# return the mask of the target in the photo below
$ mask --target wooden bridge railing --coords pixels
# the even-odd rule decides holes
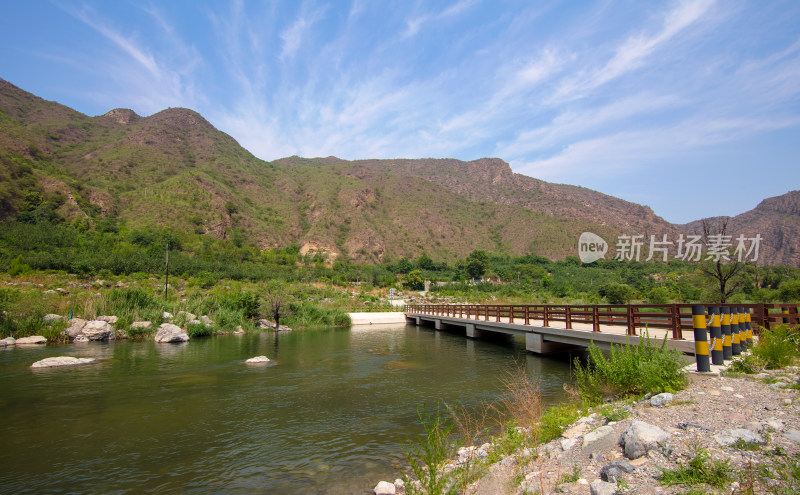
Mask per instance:
[[[672,339],[683,339],[682,332],[693,328],[691,308],[693,304],[664,304],[660,305],[640,304],[617,305],[456,305],[412,304],[406,307],[407,312],[412,313],[498,322],[505,321],[530,325],[532,320],[542,321],[542,326],[549,327],[553,322],[564,323],[566,329],[572,329],[575,323],[591,324],[593,332],[601,332],[601,325],[626,326],[628,335],[636,335],[636,328],[658,328],[671,330]],[[754,329],[760,327],[769,328],[785,322],[793,326],[800,325],[799,304],[706,304],[706,308],[723,306],[744,308],[750,312]]]

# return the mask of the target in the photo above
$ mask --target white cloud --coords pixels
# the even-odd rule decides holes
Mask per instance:
[[[283,42],[280,58],[283,59],[294,57],[301,45],[305,36],[309,33],[314,24],[324,16],[325,8],[315,9],[310,12],[304,6],[303,10],[290,26],[279,35]]]
[[[427,14],[421,15],[407,21],[407,28],[403,34],[404,39],[416,36],[425,24],[457,16],[478,2],[476,0],[459,0],[458,2],[450,6],[441,12],[432,14]]]

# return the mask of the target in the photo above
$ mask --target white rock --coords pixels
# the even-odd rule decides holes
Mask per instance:
[[[584,435],[583,439],[585,448],[596,442],[601,440],[610,435],[614,433],[613,427],[609,426],[602,426]]]
[[[246,332],[240,324],[238,327],[237,325],[235,332],[234,330],[233,334],[238,335],[243,334]]]
[[[215,322],[208,317],[209,316],[204,315],[199,318],[200,322],[206,325],[207,326],[214,326]]]
[[[573,438],[569,438],[563,439],[560,442],[560,443],[562,450],[567,451],[571,449],[578,444],[581,439],[581,437],[571,437]]]
[[[130,328],[133,329],[149,329],[153,327],[153,325],[151,321],[138,321],[131,323]]]
[[[56,321],[62,320],[63,316],[55,314],[48,314],[44,315],[43,320],[46,323],[50,323]]]
[[[103,321],[107,322],[112,325],[116,324],[118,320],[118,316],[98,316],[95,320]]]
[[[12,337],[8,337],[1,340],[0,341],[0,347],[12,346],[16,344],[16,340]]]
[[[654,407],[662,407],[674,401],[674,394],[668,393],[662,393],[655,396],[650,399],[650,405]]]
[[[77,336],[76,336],[72,343],[84,343],[89,342],[89,340],[85,335],[81,334]]]
[[[274,362],[268,358],[267,357],[262,355],[263,356],[259,356],[248,359],[244,362],[247,364],[268,364]]]
[[[373,490],[375,495],[396,495],[396,488],[394,484],[384,481],[380,481]]]
[[[397,493],[400,493],[405,491],[405,484],[403,480],[399,478],[394,480],[394,485]]]
[[[714,436],[714,438],[721,446],[729,446],[740,440],[747,443],[753,443],[764,444],[765,440],[758,434],[750,430],[741,428],[735,428],[733,429],[725,430]]]
[[[184,330],[174,324],[166,323],[162,323],[155,335],[154,340],[158,343],[170,343],[185,342],[189,341],[189,337]]]
[[[646,454],[648,450],[654,448],[660,443],[666,442],[671,437],[668,433],[659,427],[640,421],[633,421],[624,432],[620,440],[620,445],[623,446],[625,455],[631,459],[635,459]]]
[[[167,320],[171,320],[173,319],[173,315],[171,313],[167,312],[162,312],[162,316],[161,314],[162,319]]]
[[[46,344],[47,342],[46,338],[42,336],[30,336],[28,337],[23,337],[16,340],[16,345],[35,345]]]
[[[81,318],[74,318],[69,320],[70,326],[65,330],[65,334],[71,339],[73,339],[82,333],[82,331],[87,322]]]
[[[96,364],[98,360],[94,358],[78,358],[67,356],[61,356],[57,357],[52,357],[43,359],[32,364],[30,368],[47,368],[54,367],[77,366],[83,365]]]
[[[98,341],[114,339],[115,336],[113,327],[106,321],[98,320],[93,320],[86,323],[81,332],[84,335],[91,341]]]
[[[617,491],[617,484],[600,481],[595,481],[590,484],[590,495],[615,495]]]

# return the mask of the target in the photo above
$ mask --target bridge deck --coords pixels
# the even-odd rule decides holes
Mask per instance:
[[[410,322],[420,325],[427,323],[432,324],[438,329],[452,327],[465,329],[468,337],[480,337],[483,332],[491,332],[525,336],[527,350],[538,353],[558,352],[575,347],[587,347],[591,341],[599,347],[607,349],[613,344],[625,344],[626,339],[633,345],[638,345],[641,338],[646,335],[659,346],[666,336],[668,348],[679,350],[686,353],[694,354],[693,333],[683,331],[683,339],[673,339],[669,329],[659,328],[635,327],[635,335],[626,335],[627,327],[615,325],[599,324],[599,332],[594,331],[591,323],[571,322],[572,329],[567,329],[564,322],[550,322],[549,326],[544,326],[543,320],[531,319],[528,325],[520,324],[518,318],[511,324],[508,317],[501,317],[499,323],[494,317],[490,322],[480,318],[464,318],[407,312],[406,316]]]

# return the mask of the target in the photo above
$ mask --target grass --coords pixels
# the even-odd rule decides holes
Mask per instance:
[[[577,388],[586,406],[598,403],[605,397],[625,397],[642,395],[648,393],[675,392],[684,388],[687,382],[682,369],[685,363],[680,352],[666,349],[666,338],[660,346],[655,344],[648,338],[642,338],[637,346],[633,346],[628,343],[623,346],[612,345],[608,357],[591,342],[589,346],[589,360],[585,366],[576,358],[575,369]]]
[[[759,337],[757,344],[753,347],[753,354],[763,365],[766,369],[779,369],[790,365],[800,357],[800,353],[798,350],[800,343],[800,332],[794,331],[787,325],[780,325],[769,330],[762,328]]]
[[[728,461],[716,460],[711,460],[708,452],[704,449],[698,448],[690,461],[673,470],[663,470],[659,483],[667,486],[682,485],[690,486],[703,485],[708,485],[718,489],[724,488],[733,478],[732,474],[733,470]]]

